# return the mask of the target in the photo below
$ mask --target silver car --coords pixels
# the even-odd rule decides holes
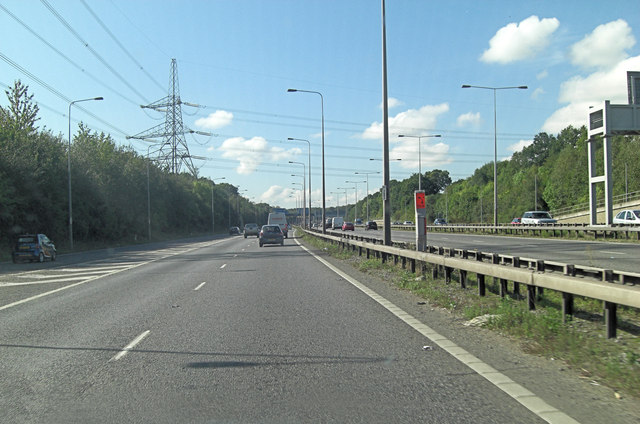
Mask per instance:
[[[259,244],[261,248],[265,244],[277,244],[284,245],[284,235],[279,225],[275,224],[271,225],[266,225],[262,226],[259,236]]]
[[[244,225],[244,238],[246,238],[250,235],[254,236],[259,237],[259,234],[260,230],[257,224],[253,223],[249,223]]]

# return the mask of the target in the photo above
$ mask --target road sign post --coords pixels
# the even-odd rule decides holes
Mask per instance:
[[[415,207],[415,220],[416,242],[416,251],[426,251],[426,199],[424,190],[414,191]]]

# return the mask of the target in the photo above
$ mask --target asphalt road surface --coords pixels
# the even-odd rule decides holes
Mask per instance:
[[[462,327],[446,314],[418,304],[413,297],[350,271],[351,277],[339,270],[345,266],[329,258],[320,259],[298,246],[292,237],[282,246],[259,246],[256,238],[231,238],[62,257],[55,263],[20,265],[3,264],[0,280],[0,408],[3,423],[82,423],[151,422],[155,423],[264,422],[417,422],[450,423],[634,422],[639,417],[632,401],[614,399],[611,390],[587,384],[545,360],[524,355],[486,331]]]

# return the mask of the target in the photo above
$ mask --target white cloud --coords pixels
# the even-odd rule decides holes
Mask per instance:
[[[536,77],[539,80],[546,78],[549,75],[547,70],[543,70],[543,71],[537,74]]]
[[[545,94],[545,90],[540,87],[538,87],[532,92],[531,97],[533,99],[538,99],[541,95]]]
[[[600,68],[608,68],[625,59],[628,57],[626,50],[634,46],[636,41],[632,34],[631,29],[625,20],[620,19],[598,26],[594,31],[572,46],[569,54],[572,64],[585,68],[593,67]]]
[[[271,205],[276,205],[286,207],[292,207],[292,205],[295,205],[295,200],[288,197],[295,194],[295,189],[281,186],[277,185],[273,185],[266,190],[260,197],[260,201],[268,203]]]
[[[604,71],[599,71],[585,77],[576,76],[564,82],[561,86],[559,97],[559,102],[568,104],[555,112],[548,118],[542,126],[542,130],[551,133],[557,133],[571,124],[576,127],[586,125],[588,114],[589,106],[599,105],[605,100],[609,100],[615,104],[628,104],[628,96],[626,83],[626,72],[640,69],[640,55],[624,60],[611,69]]]
[[[555,18],[545,18],[541,20],[534,15],[520,22],[519,24],[511,23],[497,31],[493,38],[489,42],[490,48],[485,50],[480,59],[485,62],[505,64],[534,57],[548,45],[550,41],[550,37],[559,26],[559,21]]]
[[[396,138],[398,134],[408,133],[423,132],[427,129],[434,128],[437,121],[438,116],[449,111],[449,105],[446,103],[438,105],[430,105],[424,106],[419,109],[410,109],[404,112],[399,113],[393,117],[389,117],[389,135],[390,139]],[[360,135],[365,139],[374,139],[381,140],[383,137],[383,123],[375,122]]]
[[[526,147],[533,144],[533,140],[520,140],[520,141],[511,145],[507,147],[507,150],[513,153],[521,151]]]
[[[205,118],[200,118],[195,121],[195,125],[202,128],[213,129],[221,128],[230,124],[233,118],[233,113],[221,110],[218,110],[213,113],[209,114],[209,116]]]
[[[474,112],[469,112],[458,116],[457,121],[457,126],[462,127],[469,126],[473,126],[475,127],[480,125],[481,121],[480,112],[472,113]]]
[[[261,163],[267,161],[274,161],[283,162],[286,160],[292,160],[302,153],[301,149],[296,147],[288,150],[278,147],[269,147],[267,141],[261,137],[254,137],[247,140],[241,137],[234,137],[224,141],[222,145],[218,150],[223,152],[221,157],[229,159],[236,160],[240,163],[236,169],[238,174],[245,175],[252,174]]]
[[[421,139],[420,150],[419,153],[418,139],[412,138],[400,138],[401,141],[390,150],[390,156],[393,158],[398,158],[402,160],[398,164],[405,169],[411,169],[418,173],[419,165],[419,158],[422,164],[422,171],[424,172],[426,168],[438,166],[452,162],[451,158],[447,156],[450,146],[442,142],[434,143],[432,138]]]
[[[387,100],[387,105],[389,109],[390,109],[404,105],[404,102],[392,97],[389,97]],[[384,104],[380,103],[379,108],[382,109],[383,105]]]

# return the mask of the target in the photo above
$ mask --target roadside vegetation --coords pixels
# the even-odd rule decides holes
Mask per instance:
[[[149,210],[152,241],[184,237],[212,232],[212,202],[215,215],[216,232],[228,232],[228,225],[238,225],[242,222],[266,222],[270,206],[265,203],[256,204],[239,195],[238,188],[232,184],[216,183],[209,179],[186,173],[171,173],[146,156],[146,145],[142,154],[127,146],[118,146],[109,134],[93,132],[81,122],[73,131],[70,147],[74,243],[75,250],[132,244],[149,240]],[[38,128],[38,107],[25,84],[18,81],[6,92],[8,106],[0,106],[0,258],[7,260],[10,256],[12,239],[18,234],[42,232],[54,241],[59,252],[67,250],[69,241],[68,174],[67,160],[69,151],[68,135],[56,134],[45,128]]]
[[[606,339],[602,303],[596,300],[576,297],[574,301],[575,314],[571,320],[563,323],[561,311],[561,294],[546,289],[536,303],[536,311],[528,311],[526,302],[512,292],[510,283],[510,296],[503,298],[499,297],[499,285],[486,278],[487,295],[483,297],[477,295],[475,276],[469,273],[466,289],[461,288],[455,272],[449,284],[442,279],[433,279],[429,270],[423,275],[413,274],[390,262],[384,263],[374,258],[369,259],[315,237],[304,235],[304,241],[351,265],[359,271],[378,277],[403,290],[408,290],[428,303],[431,307],[443,309],[461,319],[469,321],[477,317],[483,317],[484,327],[496,331],[517,341],[526,352],[543,356],[563,363],[592,384],[605,385],[613,389],[617,396],[630,396],[640,399],[640,311],[632,308],[618,307],[619,330],[617,339]]]

